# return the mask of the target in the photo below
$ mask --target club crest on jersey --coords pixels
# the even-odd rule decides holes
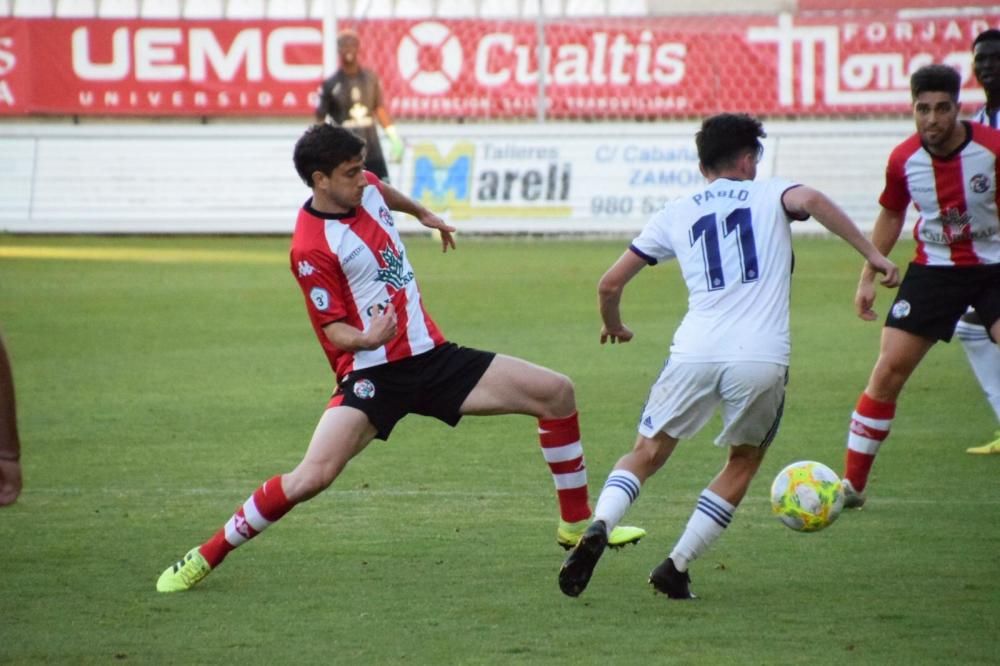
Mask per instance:
[[[353,387],[353,393],[360,399],[366,400],[375,396],[375,386],[370,380],[366,379],[356,381]]]
[[[379,216],[382,222],[386,225],[391,227],[394,226],[394,221],[392,215],[386,207],[379,207]]]
[[[980,194],[987,192],[990,188],[991,182],[990,178],[984,174],[975,174],[969,179],[970,187],[973,192]]]
[[[957,208],[952,208],[947,210],[941,218],[942,230],[946,239],[949,244],[958,241],[968,240],[971,236],[971,225],[969,213],[961,213]]]
[[[398,290],[413,280],[414,275],[412,271],[405,271],[404,252],[397,252],[391,245],[387,245],[379,254],[385,264],[384,267],[378,269],[376,280],[384,282]]]
[[[909,302],[905,300],[899,300],[892,306],[891,313],[893,318],[898,319],[904,319],[911,313],[911,306]]]

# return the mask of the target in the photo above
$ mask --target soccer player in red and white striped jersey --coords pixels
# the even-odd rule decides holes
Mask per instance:
[[[560,514],[556,540],[565,547],[576,545],[592,514],[588,499],[587,478],[572,382],[564,375],[517,358],[459,346],[447,341],[424,307],[415,276],[391,211],[409,213],[426,227],[440,231],[443,251],[454,248],[453,229],[435,214],[364,169],[365,141],[346,129],[324,124],[311,127],[296,143],[294,158],[297,173],[314,193],[299,212],[290,252],[291,268],[303,292],[312,326],[337,378],[337,389],[321,418],[301,462],[292,471],[274,476],[257,488],[213,536],[162,573],[156,584],[160,592],[184,591],[198,583],[233,551],[282,517],[296,505],[311,498],[332,484],[349,462],[374,439],[387,440],[396,423],[410,413],[432,416],[454,427],[464,415],[525,414],[537,418],[540,446],[555,483]],[[616,546],[635,542],[646,534],[643,529],[625,526],[608,537]]]
[[[848,437],[844,477],[845,507],[858,508],[866,502],[865,487],[878,450],[889,434],[899,393],[924,356],[938,340],[949,341],[961,316],[970,306],[975,309],[994,342],[1000,339],[1000,212],[998,208],[1000,169],[1000,132],[976,123],[960,121],[958,99],[961,81],[958,72],[946,65],[929,65],[916,70],[910,79],[916,132],[892,151],[886,172],[886,184],[880,199],[881,211],[875,223],[872,241],[883,254],[888,254],[901,234],[907,208],[912,200],[920,215],[913,232],[917,243],[916,254],[905,275],[883,328],[879,357],[853,413]],[[854,301],[860,318],[874,321],[874,270],[865,264]]]

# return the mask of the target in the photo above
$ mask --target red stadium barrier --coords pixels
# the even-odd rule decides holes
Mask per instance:
[[[554,119],[682,118],[726,110],[801,116],[899,112],[908,102],[908,75],[916,66],[942,61],[960,69],[969,91],[967,100],[982,99],[971,75],[970,43],[980,30],[1000,25],[1000,10],[977,16],[959,14],[901,21],[894,12],[829,16],[731,16],[582,20],[552,20],[543,29],[549,64],[543,86],[539,85],[538,30],[534,22],[470,20],[372,20],[340,23],[357,29],[362,39],[361,63],[380,72],[392,114],[401,119],[469,118],[486,119],[536,118],[539,99],[544,99],[546,117]],[[322,37],[320,21],[239,21],[0,19],[0,114],[212,116],[245,115],[311,117],[322,70]]]

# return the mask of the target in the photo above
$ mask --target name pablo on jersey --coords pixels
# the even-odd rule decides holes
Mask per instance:
[[[744,189],[731,188],[731,189],[714,192],[706,190],[699,194],[693,195],[692,199],[696,205],[701,205],[715,199],[732,199],[740,201],[746,201],[749,196],[749,192]]]

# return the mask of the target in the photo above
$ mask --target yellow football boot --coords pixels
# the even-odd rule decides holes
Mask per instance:
[[[160,576],[155,585],[158,592],[175,592],[188,590],[205,578],[212,571],[211,567],[196,547],[191,550],[180,560],[165,570]]]

